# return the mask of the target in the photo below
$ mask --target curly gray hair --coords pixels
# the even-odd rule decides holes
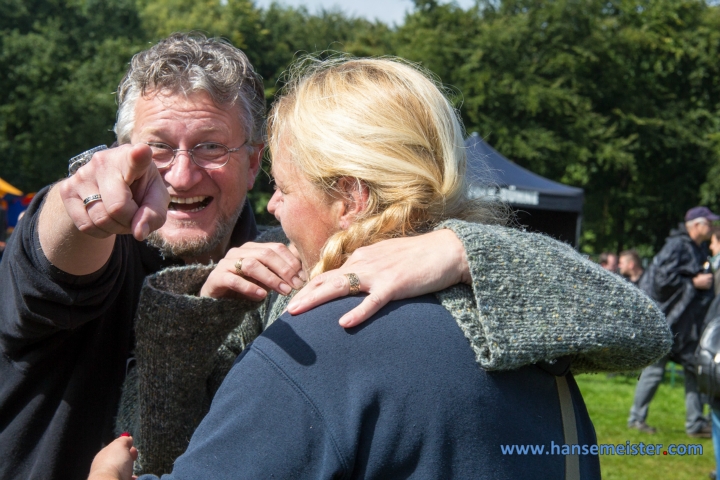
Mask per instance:
[[[150,91],[166,90],[179,94],[188,94],[201,91],[207,92],[218,106],[237,104],[240,108],[242,122],[249,145],[258,145],[264,140],[262,131],[265,113],[264,90],[261,77],[257,74],[244,53],[222,39],[208,38],[200,33],[186,34],[176,33],[161,41],[149,49],[136,54],[130,62],[130,68],[120,83],[117,91],[118,111],[116,124],[114,129],[120,144],[129,143],[135,120],[135,105],[138,98]]]

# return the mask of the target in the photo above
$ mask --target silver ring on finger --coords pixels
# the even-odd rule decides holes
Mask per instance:
[[[237,275],[241,276],[243,275],[242,270],[242,265],[243,259],[241,258],[237,260],[234,265],[235,271]]]
[[[83,199],[83,203],[86,208],[89,204],[90,204],[101,200],[102,198],[100,194],[99,193],[97,194],[91,195]]]
[[[358,276],[354,273],[349,273],[345,274],[348,280],[350,289],[349,290],[349,295],[357,295],[360,291],[360,281]]]

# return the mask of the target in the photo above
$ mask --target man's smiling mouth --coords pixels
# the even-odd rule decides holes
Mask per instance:
[[[171,196],[168,209],[171,211],[179,211],[188,213],[197,212],[207,207],[213,199],[213,197],[209,196],[179,197]]]

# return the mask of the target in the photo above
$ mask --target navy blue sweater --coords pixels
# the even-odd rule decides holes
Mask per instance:
[[[534,365],[510,372],[487,372],[478,367],[467,341],[451,316],[432,296],[390,303],[369,321],[349,331],[338,326],[339,317],[360,302],[359,296],[340,299],[294,318],[284,314],[240,356],[215,397],[210,411],[195,433],[186,452],[176,462],[173,472],[162,479],[313,478],[482,478],[501,479],[538,478],[564,478],[564,455],[504,455],[500,446],[516,444],[563,445],[563,432],[555,378]],[[581,444],[596,444],[594,430],[575,382],[570,381]],[[600,478],[598,456],[580,456],[582,478]],[[146,474],[140,480],[157,478]]]

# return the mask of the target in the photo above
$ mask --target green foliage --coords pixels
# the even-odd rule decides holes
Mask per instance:
[[[112,143],[115,104],[113,93],[124,72],[129,57],[139,48],[140,25],[131,0],[22,1],[0,0],[0,52],[0,69],[4,72],[0,79],[0,175],[23,191],[34,191],[66,174],[68,158],[100,143]]]
[[[483,20],[480,16],[477,7],[464,11],[454,3],[440,4],[435,0],[415,0],[416,10],[407,17],[405,23],[398,28],[395,38],[395,49],[398,56],[418,62],[438,76],[444,84],[458,86],[460,67],[464,64],[471,49],[468,44],[469,40],[477,36]]]
[[[156,41],[176,32],[198,31],[212,37],[223,37],[239,48],[247,50],[260,28],[260,13],[250,0],[229,0],[225,1],[215,0],[138,0],[139,15],[142,21],[142,25],[148,36]]]
[[[432,0],[416,0],[417,9],[397,31],[397,50],[401,56],[421,62],[462,93],[461,111],[469,131],[476,130],[498,150],[525,167],[550,178],[586,188],[584,248],[588,253],[609,249],[621,250],[633,246],[649,252],[658,249],[671,226],[681,219],[684,210],[700,202],[700,190],[709,169],[718,157],[712,133],[717,131],[718,79],[717,55],[720,38],[717,9],[695,0],[618,1],[592,0],[523,0],[482,3],[468,11]],[[720,180],[703,186],[703,198],[717,205]]]
[[[266,80],[268,97],[274,96],[277,91],[282,74],[293,60],[304,54],[320,53],[328,51],[350,53],[356,55],[377,55],[385,53],[390,41],[390,30],[383,24],[373,23],[363,19],[350,18],[335,10],[322,10],[316,15],[311,15],[306,8],[290,8],[274,3],[267,9],[262,12],[262,28],[255,40],[254,48],[250,49],[250,54],[256,67]]]
[[[503,1],[497,8],[487,4],[482,8],[465,13],[473,19],[472,25],[453,33],[450,24],[431,39],[426,31],[423,42],[445,55],[456,45],[461,31],[473,32],[464,42],[465,50],[456,55],[462,62],[430,54],[445,65],[456,65],[454,71],[444,74],[464,95],[463,113],[468,130],[476,130],[503,154],[543,176],[586,188],[584,248],[589,252],[634,246],[652,250],[660,246],[670,227],[682,218],[683,212],[700,201],[700,187],[711,164],[717,159],[708,135],[715,130],[718,98],[716,57],[720,40],[716,10],[699,1],[667,0],[646,1],[556,0]],[[452,11],[452,7],[432,5],[414,16],[437,15],[437,10]]]

